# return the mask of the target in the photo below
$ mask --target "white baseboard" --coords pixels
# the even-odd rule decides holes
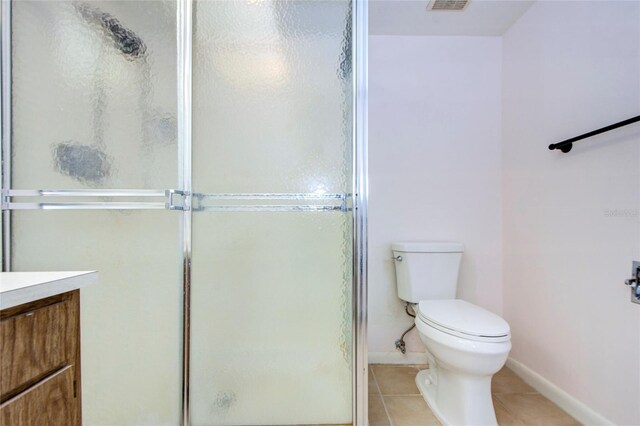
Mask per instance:
[[[368,352],[368,362],[371,364],[426,364],[427,362],[426,354],[423,352],[407,352],[405,355],[398,351],[392,352]]]
[[[522,363],[512,358],[508,358],[506,365],[531,386],[544,396],[553,402],[582,424],[587,425],[616,425],[601,415],[554,384]]]

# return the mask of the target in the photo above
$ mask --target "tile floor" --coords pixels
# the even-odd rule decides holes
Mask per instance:
[[[369,369],[369,426],[428,426],[440,424],[428,407],[415,384],[415,376],[419,370],[427,367],[423,365],[403,366],[372,364]],[[499,425],[504,426],[572,426],[580,424],[550,401],[538,393],[506,367],[494,376],[492,386],[494,405]]]

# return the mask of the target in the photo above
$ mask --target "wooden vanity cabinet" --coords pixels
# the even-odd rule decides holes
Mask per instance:
[[[45,425],[81,425],[80,361],[79,290],[69,292],[6,309],[0,311],[0,426]]]

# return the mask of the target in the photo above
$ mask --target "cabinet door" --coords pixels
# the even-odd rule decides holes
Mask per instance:
[[[3,344],[0,351],[2,361],[0,387],[0,393],[3,399],[10,397],[30,386],[65,365],[74,364],[76,349],[77,330],[75,326],[77,319],[77,305],[70,300],[63,300],[48,306],[27,311],[0,321],[0,334]]]
[[[73,388],[74,372],[73,366],[68,366],[33,387],[0,405],[0,423],[4,425],[21,426],[42,426],[73,425],[78,424],[75,414],[75,407],[76,401]]]

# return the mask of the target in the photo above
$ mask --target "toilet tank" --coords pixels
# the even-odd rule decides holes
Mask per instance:
[[[399,298],[410,303],[417,303],[422,300],[447,299],[455,299],[459,267],[464,247],[462,243],[454,242],[402,242],[392,244],[392,250],[395,264],[397,288]]]

